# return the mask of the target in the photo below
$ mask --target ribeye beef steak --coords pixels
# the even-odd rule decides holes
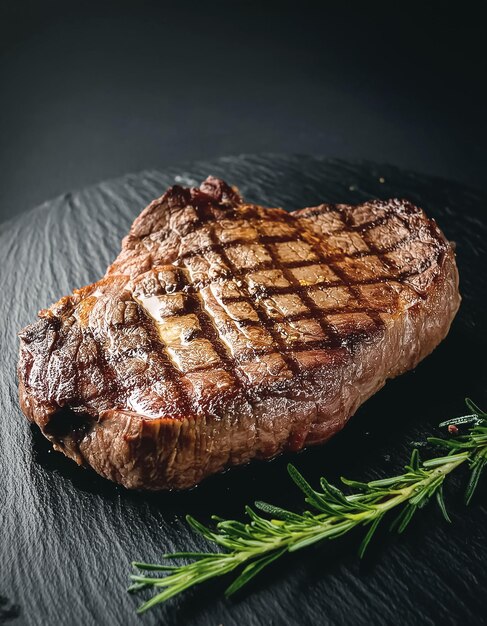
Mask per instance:
[[[390,378],[412,368],[445,337],[459,305],[458,278],[453,249],[434,222],[422,210],[403,200],[373,201],[356,206],[326,204],[289,213],[279,208],[264,208],[244,201],[237,190],[210,176],[199,188],[172,187],[142,212],[123,241],[121,253],[100,281],[82,288],[39,313],[40,320],[22,330],[18,371],[22,411],[63,454],[130,488],[162,489],[191,487],[209,475],[254,458],[267,459],[285,451],[323,442],[340,430],[358,407]]]

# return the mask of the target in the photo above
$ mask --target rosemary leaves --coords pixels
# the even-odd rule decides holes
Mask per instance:
[[[458,432],[458,425],[469,425],[466,434],[447,439],[429,438],[429,442],[445,450],[446,454],[421,462],[418,450],[414,449],[409,463],[400,475],[364,483],[341,478],[350,493],[345,493],[322,477],[320,481],[321,490],[315,490],[292,464],[288,466],[289,475],[305,496],[304,501],[311,508],[300,514],[263,502],[255,502],[255,506],[264,516],[247,506],[245,510],[250,520],[246,523],[213,517],[216,525],[213,531],[188,515],[187,520],[191,527],[209,541],[219,547],[220,551],[196,553],[182,552],[164,555],[163,559],[190,560],[179,565],[153,564],[134,562],[133,566],[140,570],[164,572],[162,576],[131,574],[132,585],[128,590],[133,592],[149,587],[157,592],[137,610],[141,613],[204,581],[238,571],[238,575],[224,593],[229,596],[236,592],[268,565],[287,552],[293,552],[326,539],[336,539],[358,526],[368,528],[358,553],[362,557],[373,535],[386,514],[395,509],[399,510],[391,525],[391,530],[401,533],[405,530],[415,513],[434,498],[439,506],[446,520],[450,522],[443,499],[443,484],[446,477],[460,465],[467,463],[471,471],[466,493],[466,504],[470,502],[482,471],[487,463],[487,414],[471,401],[466,399],[470,414],[441,423],[452,433]]]

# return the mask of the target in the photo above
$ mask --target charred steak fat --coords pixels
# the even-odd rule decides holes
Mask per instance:
[[[372,201],[356,206],[326,204],[289,213],[279,208],[264,208],[244,201],[236,189],[211,176],[198,188],[173,187],[147,207],[135,221],[119,255],[100,281],[75,291],[39,314],[39,320],[21,331],[18,372],[21,407],[28,419],[35,422],[58,451],[129,488],[162,489],[191,487],[209,475],[256,458],[268,459],[282,452],[324,442],[343,427],[357,408],[389,379],[414,367],[444,339],[459,305],[458,278],[453,249],[434,222],[418,208],[404,200]]]

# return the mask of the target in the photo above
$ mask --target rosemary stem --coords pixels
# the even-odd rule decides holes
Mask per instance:
[[[367,524],[408,500],[419,490],[428,486],[439,480],[443,481],[444,477],[455,469],[469,458],[467,452],[449,457],[443,457],[443,464],[435,469],[423,479],[400,489],[391,497],[368,510],[355,514],[347,515],[348,522],[343,522],[343,518],[336,516],[331,517],[326,513],[315,516],[314,522],[309,528],[299,531],[290,530],[288,534],[276,538],[271,542],[262,543],[256,548],[244,551],[240,550],[221,555],[228,557],[228,561],[235,561],[230,571],[259,556],[291,547],[310,537],[316,537],[317,542],[325,532],[331,528],[338,532],[342,530],[346,530],[358,524]],[[271,523],[281,524],[280,520],[271,519]],[[326,520],[325,522],[316,524],[316,521]]]
[[[382,514],[388,511],[411,498],[413,494],[423,487],[425,487],[439,479],[443,482],[444,477],[455,469],[469,458],[467,453],[460,455],[455,455],[455,457],[450,457],[452,460],[438,467],[428,476],[423,480],[401,489],[399,494],[391,498],[382,504],[376,505]],[[425,463],[423,463],[423,467],[427,467]]]
[[[300,514],[263,502],[256,502],[255,506],[267,515],[262,517],[255,509],[245,507],[250,520],[246,523],[216,518],[216,528],[212,530],[188,515],[187,521],[195,531],[221,548],[223,552],[174,553],[163,558],[193,558],[191,562],[171,566],[137,562],[133,565],[143,570],[166,572],[162,577],[132,575],[131,592],[150,587],[157,589],[157,593],[138,608],[141,613],[205,581],[239,570],[239,574],[226,591],[226,595],[232,595],[263,569],[287,552],[293,552],[326,539],[335,539],[360,526],[369,527],[359,550],[359,556],[363,555],[374,533],[386,514],[396,508],[400,511],[390,528],[402,533],[416,512],[434,497],[446,521],[450,521],[443,498],[443,484],[446,477],[463,463],[469,464],[470,474],[465,501],[469,503],[477,485],[483,468],[487,466],[487,414],[482,411],[469,399],[465,402],[472,414],[444,423],[455,432],[456,424],[473,423],[467,434],[449,439],[429,438],[429,442],[447,450],[447,454],[421,462],[418,450],[414,449],[409,463],[402,474],[364,483],[343,478],[342,482],[355,492],[348,495],[324,478],[320,480],[321,490],[317,492],[293,466],[288,467],[290,476],[303,493],[309,509]]]

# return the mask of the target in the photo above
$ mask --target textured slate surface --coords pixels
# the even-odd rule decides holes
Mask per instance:
[[[0,365],[0,623],[61,625],[120,624],[214,625],[271,624],[395,625],[485,623],[487,535],[486,480],[468,511],[464,508],[459,494],[466,475],[460,471],[446,497],[454,524],[447,526],[433,506],[421,513],[401,539],[380,533],[363,563],[355,557],[360,535],[313,548],[283,560],[233,602],[221,599],[225,581],[210,583],[138,619],[133,612],[140,599],[125,593],[131,559],[155,560],[163,551],[204,549],[205,542],[192,534],[182,520],[186,512],[206,522],[210,514],[241,516],[244,505],[258,498],[297,508],[301,500],[284,472],[288,457],[237,469],[212,479],[187,494],[145,494],[125,491],[54,453],[35,427],[28,425],[18,409],[15,372],[18,329],[35,319],[36,311],[76,287],[98,279],[118,250],[120,240],[145,204],[175,182],[191,184],[211,173],[238,185],[248,199],[291,209],[324,201],[356,202],[372,197],[405,196],[424,207],[456,243],[464,304],[447,340],[417,370],[394,381],[362,407],[345,430],[328,445],[295,455],[292,460],[314,482],[322,473],[335,481],[341,474],[362,480],[397,471],[405,460],[410,443],[431,434],[442,418],[460,413],[465,394],[486,405],[487,281],[487,195],[458,185],[368,163],[352,164],[309,157],[247,156],[194,164],[185,168],[131,175],[55,199],[3,226],[0,241],[2,359]]]

